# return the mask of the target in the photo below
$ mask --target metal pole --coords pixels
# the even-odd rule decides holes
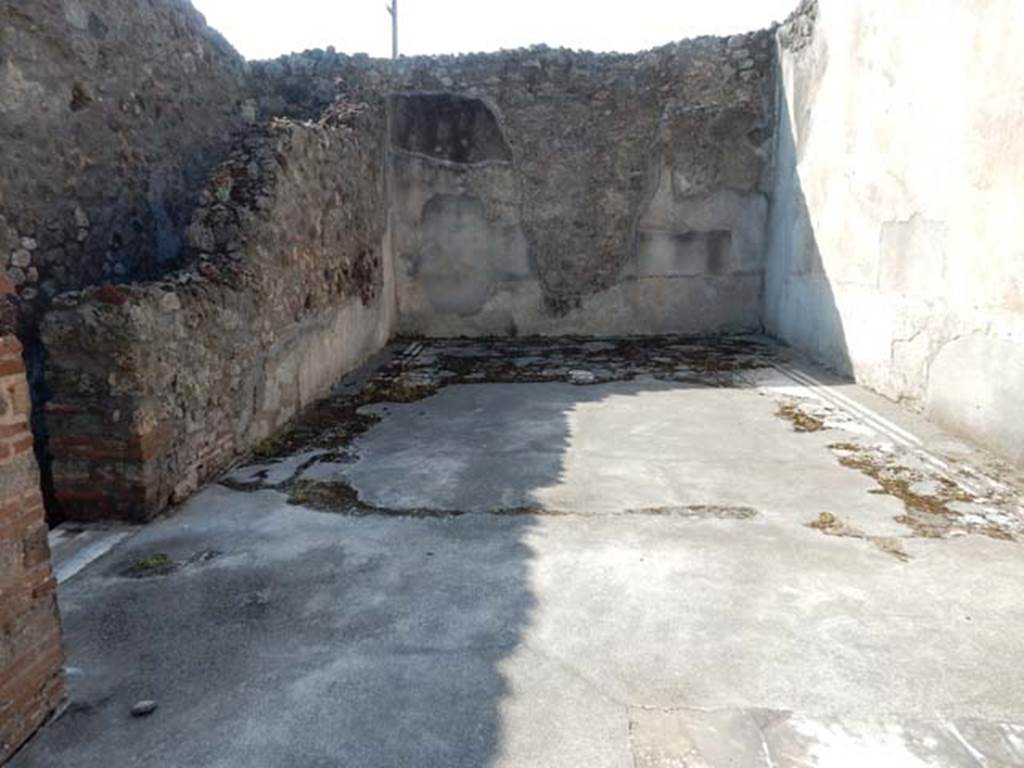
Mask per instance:
[[[398,0],[391,0],[391,4],[386,7],[392,18],[392,60],[398,59]]]

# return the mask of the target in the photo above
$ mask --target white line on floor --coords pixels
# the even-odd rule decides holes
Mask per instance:
[[[773,367],[796,383],[806,388],[819,397],[853,418],[861,421],[898,445],[911,450],[926,464],[968,493],[974,496],[986,496],[985,490],[965,480],[953,473],[949,464],[940,459],[922,447],[921,439],[867,407],[836,391],[807,373],[783,364],[772,363]]]
[[[922,445],[921,439],[872,410],[838,392],[806,373],[782,364],[774,364],[775,368],[793,380],[814,392],[840,409],[869,421],[871,426],[904,447],[918,447]]]
[[[139,529],[132,527],[111,528],[99,527],[70,534],[59,526],[50,533],[49,539],[53,560],[54,571],[58,584],[62,584],[82,570],[87,566],[107,553],[122,541],[134,534]],[[79,537],[83,539],[79,542],[75,542]],[[65,553],[61,551],[73,550]]]

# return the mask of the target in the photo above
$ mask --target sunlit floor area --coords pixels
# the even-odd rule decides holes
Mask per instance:
[[[61,571],[60,604],[66,633],[69,704],[12,762],[18,768],[50,766],[519,766],[796,768],[800,766],[1019,766],[1024,764],[1023,510],[1019,474],[948,434],[756,337],[706,341],[656,339],[402,342],[393,346],[251,459],[160,521],[139,530],[118,530],[110,551]],[[146,717],[131,716],[135,703],[149,700],[157,707]]]

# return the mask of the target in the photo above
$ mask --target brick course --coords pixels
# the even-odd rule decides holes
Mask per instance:
[[[4,762],[46,719],[63,697],[61,634],[56,599],[56,582],[51,567],[43,505],[28,418],[30,406],[20,343],[13,335],[11,325],[0,323],[0,763]],[[9,302],[4,281],[0,281],[0,305]]]

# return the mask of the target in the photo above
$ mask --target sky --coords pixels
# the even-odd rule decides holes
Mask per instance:
[[[492,51],[545,43],[551,46],[600,51],[634,52],[689,37],[706,34],[728,34],[755,30],[785,17],[797,5],[797,0],[532,0],[399,0],[400,52],[407,55]],[[285,53],[332,46],[344,53],[364,52],[374,56],[391,56],[390,17],[386,9],[388,0],[192,0],[213,27],[220,31],[247,59],[271,58]]]

